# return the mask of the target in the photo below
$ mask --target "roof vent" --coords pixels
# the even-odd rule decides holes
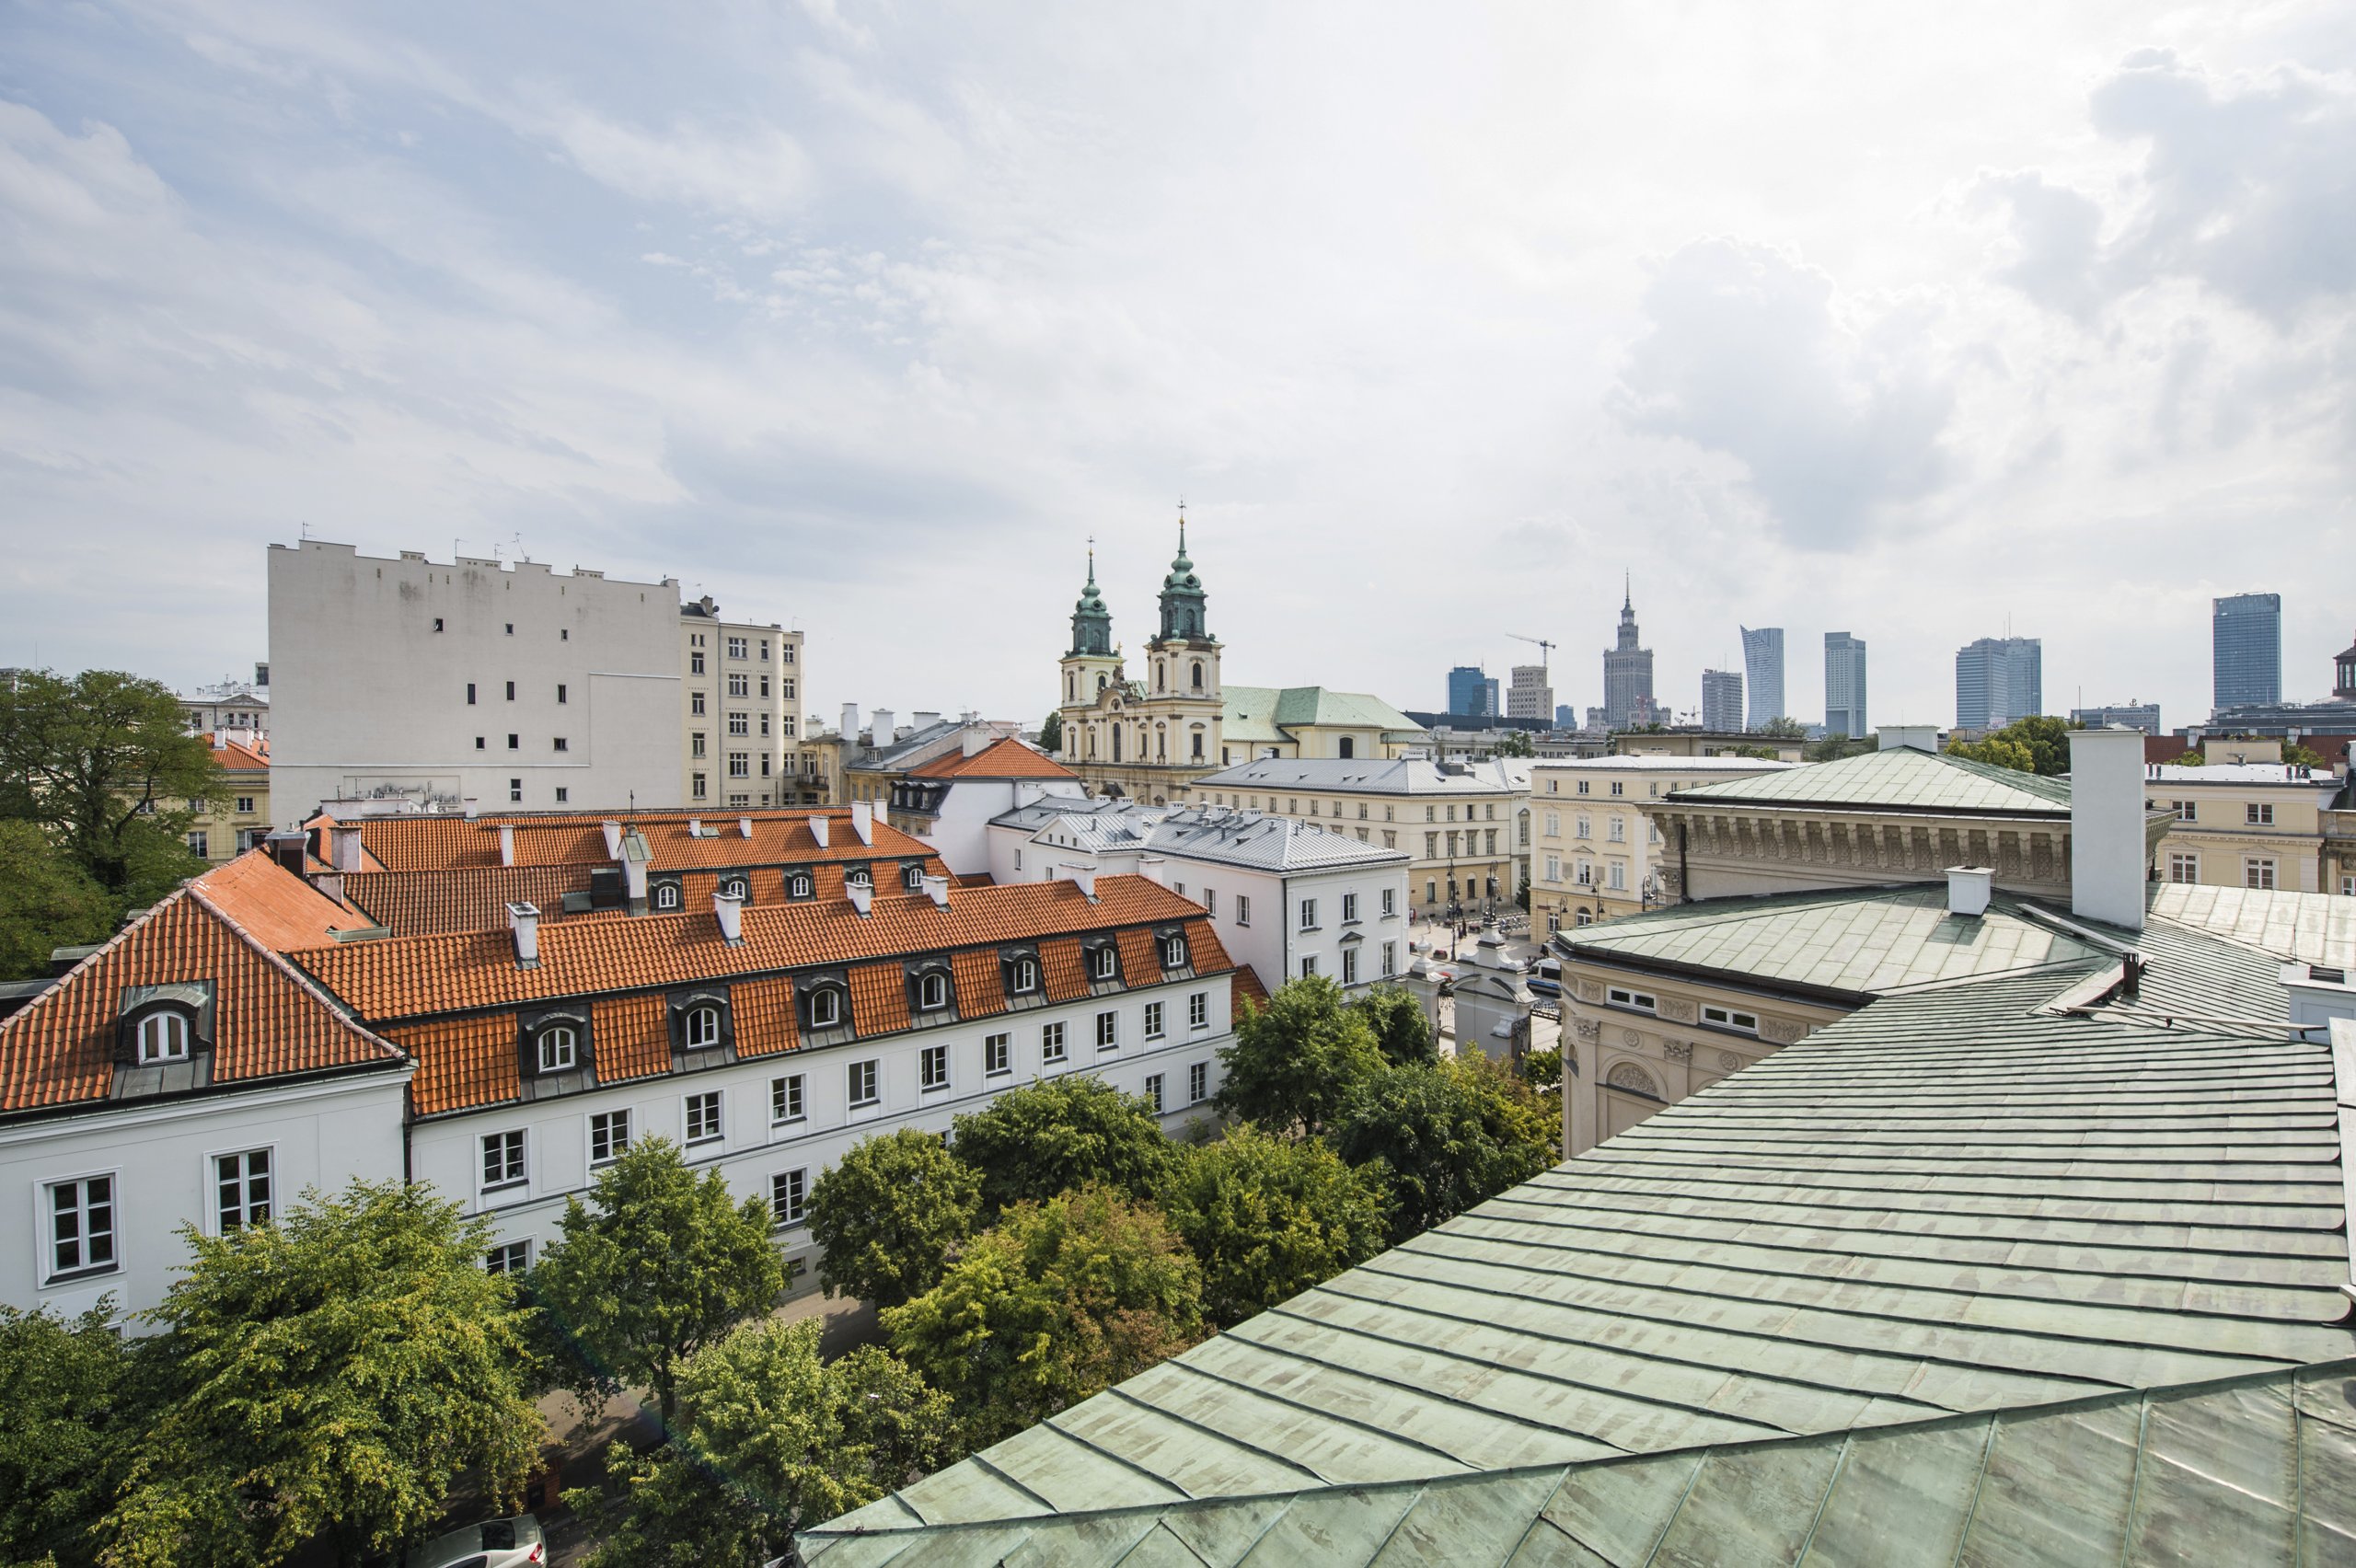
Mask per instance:
[[[950,880],[946,875],[927,874],[921,879],[924,893],[940,909],[946,911],[950,905],[949,893]]]
[[[713,909],[723,941],[730,947],[743,946],[742,917],[744,896],[731,888],[716,892],[713,898]]]
[[[820,813],[812,813],[807,819],[810,831],[817,847],[824,848],[828,847],[829,818]]]
[[[688,834],[691,839],[699,839],[706,836],[699,817],[690,817],[687,825]]]
[[[873,810],[872,802],[862,801],[852,803],[850,817],[852,830],[861,844],[872,846],[873,842]]]
[[[513,934],[517,966],[520,970],[536,968],[538,963],[537,943],[537,926],[540,912],[528,902],[517,902],[507,905],[507,912]]]
[[[1977,918],[1984,915],[1990,904],[1993,873],[1992,868],[1968,867],[1947,868],[1948,897],[1948,912],[1954,916]]]
[[[606,820],[602,825],[608,859],[618,860],[622,858],[622,825],[618,820]]]
[[[871,916],[873,893],[872,882],[857,880],[846,880],[846,893],[857,912],[862,918]]]
[[[754,836],[753,818],[746,816],[739,819],[740,833],[743,837],[750,841]]]
[[[511,868],[515,865],[515,851],[514,830],[513,824],[502,824],[499,828],[500,852],[500,862],[502,867]]]
[[[1064,868],[1090,903],[1097,902],[1096,884],[1096,871],[1093,866],[1073,864]]]
[[[358,824],[337,823],[330,826],[331,863],[336,872],[357,872],[364,869],[362,830]]]

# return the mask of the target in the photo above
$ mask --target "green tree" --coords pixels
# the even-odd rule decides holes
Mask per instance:
[[[1786,716],[1779,716],[1771,719],[1764,723],[1756,727],[1756,732],[1762,735],[1784,739],[1804,739],[1806,732],[1804,726],[1797,721]]]
[[[218,801],[223,794],[222,772],[203,737],[189,733],[179,698],[161,684],[119,672],[87,671],[69,679],[40,670],[22,674],[0,704],[0,813],[37,822],[107,893],[152,899],[204,865],[179,845],[199,806]],[[164,853],[178,844],[181,854]]]
[[[1809,743],[1803,747],[1803,759],[1810,764],[1836,760],[1875,750],[1877,743],[1872,738],[1854,738],[1839,735],[1828,735],[1822,739]]]
[[[1991,734],[1977,742],[1951,741],[1946,748],[1946,755],[2026,773],[2036,772],[2034,755],[2029,748],[2004,738],[2000,734]]]
[[[107,1512],[130,1454],[152,1418],[152,1404],[133,1366],[133,1346],[111,1323],[110,1305],[104,1304],[78,1319],[65,1320],[48,1310],[26,1312],[0,1304],[0,1562],[52,1561],[63,1568],[81,1568],[94,1562],[98,1542],[91,1528]]]
[[[1020,1203],[973,1241],[933,1290],[881,1315],[892,1345],[930,1384],[953,1395],[976,1443],[986,1444],[1044,1419],[1160,1362],[1195,1339],[1203,1330],[1199,1266],[1156,1208],[1131,1203],[1109,1188],[1093,1185],[1037,1203]]]
[[[2322,755],[2303,744],[2286,742],[2281,758],[2286,766],[2307,767],[2311,769],[2327,767],[2328,764]]]
[[[1527,732],[1518,728],[1506,730],[1494,749],[1494,755],[1502,757],[1532,757],[1537,754],[1534,743]]]
[[[2189,751],[2172,759],[2169,765],[2177,767],[2199,767],[2205,766],[2205,756],[2199,751]]]
[[[1950,743],[1946,749],[1949,754],[2045,777],[2065,774],[2070,770],[2069,732],[2085,726],[2050,716],[2030,716],[2015,721],[1987,734],[1979,743]]]
[[[981,1110],[954,1118],[953,1146],[956,1156],[979,1175],[984,1212],[990,1214],[1022,1201],[1041,1201],[1093,1182],[1139,1199],[1150,1195],[1174,1152],[1148,1101],[1123,1093],[1091,1075],[1071,1074],[1018,1088],[999,1095]]]
[[[824,1249],[819,1278],[831,1294],[857,1296],[880,1307],[896,1306],[936,1285],[952,1253],[974,1233],[981,1208],[981,1181],[976,1171],[947,1148],[937,1136],[912,1127],[860,1141],[818,1178],[809,1195],[807,1216],[811,1235]]]
[[[1388,1203],[1378,1180],[1349,1166],[1322,1142],[1277,1139],[1245,1123],[1220,1139],[1188,1150],[1158,1194],[1165,1216],[1202,1267],[1204,1308],[1212,1322],[1228,1326],[1285,1300],[1376,1253],[1388,1234]]]
[[[1297,1128],[1311,1136],[1321,1131],[1353,1084],[1382,1066],[1383,1055],[1366,1016],[1345,1004],[1340,987],[1325,975],[1288,980],[1263,1008],[1248,1007],[1234,1027],[1235,1042],[1221,1050],[1227,1078],[1214,1102],[1223,1114],[1282,1133]]]
[[[1043,750],[1052,754],[1060,751],[1062,735],[1062,722],[1059,711],[1051,711],[1042,724],[1039,734],[1039,743]]]
[[[114,928],[113,913],[103,892],[74,860],[54,847],[44,829],[29,821],[0,819],[0,978],[25,979],[47,975],[53,949],[103,940]]]
[[[140,1439],[121,1499],[101,1528],[114,1568],[275,1563],[324,1535],[346,1565],[414,1538],[445,1514],[456,1476],[479,1471],[493,1498],[515,1499],[542,1435],[542,1423],[520,1384],[524,1331],[511,1285],[480,1267],[493,1230],[421,1187],[357,1182],[333,1197],[312,1193],[276,1220],[216,1238],[182,1228],[193,1262],[147,1319],[164,1327],[160,1407]]]
[[[1403,1240],[1542,1171],[1552,1163],[1559,1117],[1546,1099],[1484,1057],[1446,1059],[1433,1066],[1386,1067],[1357,1083],[1345,1100],[1329,1135],[1335,1150],[1354,1166],[1376,1166],[1393,1201],[1392,1240]]]
[[[1351,1001],[1349,1008],[1366,1021],[1384,1058],[1392,1064],[1437,1061],[1438,1055],[1437,1041],[1421,1002],[1404,986],[1386,984],[1374,986]]]
[[[641,1456],[618,1442],[608,1448],[609,1490],[574,1489],[565,1498],[587,1521],[599,1543],[588,1559],[590,1568],[755,1568],[789,1551],[797,1528],[862,1505],[958,1457],[951,1402],[885,1350],[863,1345],[830,1365],[820,1357],[821,1325],[764,1320],[741,1326],[688,1358],[679,1369],[680,1415],[667,1442]]]
[[[561,1235],[529,1277],[534,1300],[572,1352],[572,1382],[585,1403],[595,1404],[627,1384],[644,1384],[654,1392],[666,1423],[676,1411],[677,1367],[699,1348],[773,1305],[784,1286],[781,1263],[769,1238],[770,1210],[757,1196],[735,1202],[720,1170],[695,1176],[668,1140],[657,1137],[640,1143],[599,1172],[587,1205],[572,1197],[560,1224]]]
[[[1522,1079],[1536,1089],[1547,1091],[1559,1091],[1562,1072],[1562,1052],[1559,1046],[1533,1049],[1526,1053],[1516,1064],[1516,1070]]]

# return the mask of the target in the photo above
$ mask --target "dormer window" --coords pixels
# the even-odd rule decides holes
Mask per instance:
[[[1039,967],[1035,959],[1025,956],[1015,960],[1011,965],[1011,988],[1016,994],[1034,994],[1039,989]]]
[[[579,1032],[570,1025],[557,1025],[543,1030],[537,1038],[538,1070],[543,1074],[569,1071],[576,1066],[579,1055]]]
[[[191,1034],[189,1021],[184,1014],[170,1010],[160,1010],[150,1014],[139,1022],[137,1033],[137,1061],[143,1067],[189,1060]]]
[[[813,895],[813,880],[807,871],[796,871],[787,879],[787,891],[789,898],[806,899]]]
[[[845,874],[846,885],[872,886],[872,871],[864,866],[849,869]]]
[[[1116,977],[1117,957],[1115,950],[1110,944],[1094,948],[1091,953],[1091,977],[1097,980],[1109,980]]]
[[[921,975],[918,984],[918,1006],[921,1010],[930,1011],[945,1008],[948,1004],[948,986],[945,977],[938,973]]]
[[[731,896],[740,899],[746,898],[748,890],[746,880],[741,875],[725,878],[720,882],[719,891],[722,895]]]
[[[838,990],[830,987],[813,990],[808,996],[810,1025],[814,1028],[823,1029],[837,1027],[842,1023],[842,996]]]
[[[680,906],[680,891],[676,883],[665,882],[654,888],[653,902],[655,909],[665,911],[676,911]]]
[[[909,863],[902,867],[902,881],[904,888],[908,891],[916,891],[921,888],[924,872],[924,869],[921,863]]]
[[[1186,946],[1183,937],[1173,934],[1164,938],[1161,944],[1161,962],[1165,970],[1182,967],[1186,963]]]
[[[683,1033],[686,1047],[690,1050],[711,1048],[721,1044],[722,1024],[720,1009],[716,1006],[707,1003],[698,1005],[688,1009],[684,1018]]]

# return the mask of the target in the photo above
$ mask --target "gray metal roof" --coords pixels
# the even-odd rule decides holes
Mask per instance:
[[[828,1527],[833,1531],[1112,1515],[1211,1500],[1262,1500],[1271,1516],[1321,1493],[1396,1488],[1401,1513],[1459,1479],[1875,1430],[2291,1370],[2355,1357],[2340,1135],[2330,1046],[2047,1009],[2097,964],[1950,984],[1890,996],[1663,1111],[1624,1134],[1073,1409]],[[2191,932],[2163,931],[2153,970],[2200,971],[2192,982],[2227,994],[2282,997],[2269,955]],[[2040,1506],[2074,1506],[2067,1469],[2008,1482],[2052,1494]],[[2243,1505],[2186,1493],[2201,1531]],[[2222,1443],[2201,1473],[2237,1476],[2247,1456]],[[1900,1533],[1937,1528],[1923,1511],[1884,1512]]]
[[[1193,789],[1263,790],[1415,795],[1482,794],[1528,790],[1528,758],[1517,773],[1499,759],[1445,765],[1424,759],[1271,758],[1240,764],[1198,779]]]
[[[2154,917],[2248,944],[2286,960],[2356,966],[2356,899],[2327,894],[2171,883],[2155,886],[2149,903]]]
[[[1360,840],[1341,824],[1329,829],[1314,823],[1223,807],[1198,807],[1165,815],[1149,836],[1148,847],[1151,853],[1276,871],[1408,863],[1408,852]]]
[[[812,1568],[976,1568],[996,1563],[1144,1568],[1288,1568],[1298,1563],[1407,1568],[1440,1563],[1526,1568],[1821,1562],[1878,1568],[1954,1568],[1958,1564],[2231,1564],[2237,1568],[2303,1568],[2356,1559],[2356,1362],[2040,1407],[1567,1465],[1518,1467],[1462,1477],[1161,1504],[960,1527],[884,1526],[872,1535],[805,1535],[801,1550]]]
[[[1806,805],[1834,809],[1970,813],[2069,818],[2070,789],[2067,779],[2038,776],[1946,755],[1896,745],[1833,761],[1809,764],[1677,791],[1669,800],[1782,807]]]

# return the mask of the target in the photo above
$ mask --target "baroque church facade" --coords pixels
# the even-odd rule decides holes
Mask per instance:
[[[1071,642],[1059,662],[1059,760],[1081,777],[1091,793],[1157,804],[1177,803],[1195,781],[1235,764],[1271,757],[1387,758],[1400,755],[1423,733],[1403,713],[1375,698],[1313,687],[1272,688],[1228,686],[1221,677],[1222,644],[1208,629],[1207,594],[1187,550],[1184,518],[1180,519],[1177,552],[1160,589],[1158,630],[1144,643],[1142,669],[1131,678],[1089,555],[1088,577],[1071,618]]]

